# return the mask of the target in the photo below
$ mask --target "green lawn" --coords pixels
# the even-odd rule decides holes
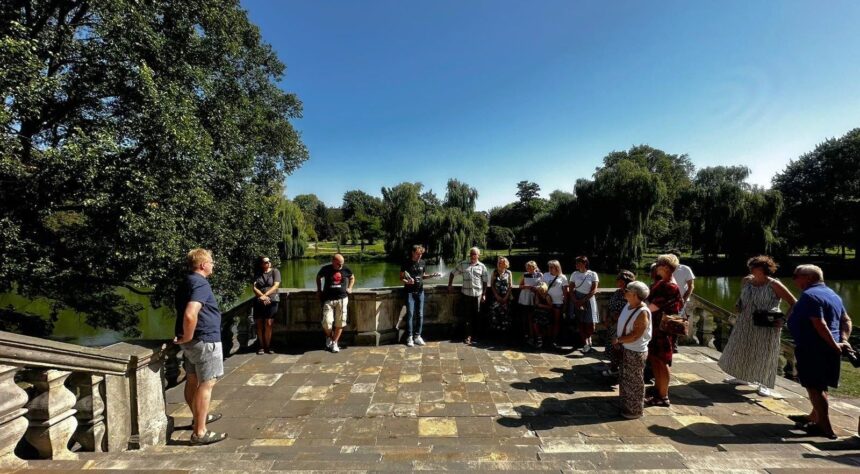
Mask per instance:
[[[840,384],[839,388],[830,392],[834,395],[844,397],[860,397],[860,369],[854,367],[848,362],[842,361]]]

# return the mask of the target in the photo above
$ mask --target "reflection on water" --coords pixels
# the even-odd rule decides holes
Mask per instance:
[[[92,346],[109,344],[121,340],[121,334],[91,327],[85,323],[85,317],[70,311],[61,311],[55,326],[54,337],[79,344]],[[120,289],[120,293],[133,302],[141,304],[145,309],[139,313],[142,337],[149,339],[171,339],[175,316],[173,310],[166,307],[156,308],[150,307],[147,297]],[[369,262],[347,261],[346,265],[355,273],[357,288],[369,288],[400,285],[399,276],[400,264],[380,261]],[[709,276],[696,278],[695,292],[706,299],[730,310],[737,299],[742,277]],[[315,275],[324,262],[308,259],[284,261],[280,267],[282,278],[282,288],[315,288]],[[834,280],[827,282],[842,298],[855,323],[860,323],[860,280]],[[0,307],[14,306],[18,309],[48,316],[50,312],[50,303],[46,300],[31,301],[16,295],[0,295]],[[601,287],[614,287],[614,275],[600,273]],[[447,273],[453,265],[450,261],[441,278],[429,281],[428,284],[447,284]],[[794,288],[789,278],[783,277],[783,282],[796,296],[799,292]],[[514,284],[518,283],[523,272],[514,270]],[[428,273],[442,270],[436,266],[428,266]],[[250,282],[244,298],[251,298]]]

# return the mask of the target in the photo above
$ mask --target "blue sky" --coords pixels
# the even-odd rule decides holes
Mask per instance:
[[[381,187],[418,180],[442,197],[447,179],[455,177],[479,189],[479,210],[514,201],[517,181],[537,181],[546,197],[553,189],[571,190],[576,179],[591,176],[607,152],[645,143],[672,153],[688,153],[697,167],[742,164],[752,168],[751,182],[769,186],[771,177],[790,161],[827,138],[839,136],[860,125],[860,1],[804,1],[535,1],[283,0],[242,0],[243,6],[288,68],[282,87],[297,94],[304,103],[304,118],[295,121],[312,158],[287,179],[287,195],[315,193],[329,205],[339,205],[345,190],[360,189],[378,196]]]

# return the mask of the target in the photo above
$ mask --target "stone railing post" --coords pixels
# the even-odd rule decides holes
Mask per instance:
[[[78,427],[73,436],[73,440],[77,441],[85,451],[102,452],[106,450],[107,442],[105,420],[105,376],[79,372],[72,374],[69,378],[69,383],[78,397],[75,407],[76,411],[75,417],[78,421]]]
[[[156,348],[150,348],[124,343],[118,343],[103,349],[116,354],[122,354],[130,356],[127,378],[130,405],[131,421],[132,447],[143,448],[163,444],[167,441],[169,429],[169,420],[166,414],[166,408],[162,372],[164,353],[167,349],[166,344]]]
[[[49,369],[32,369],[24,372],[24,379],[28,382],[32,383],[37,393],[27,405],[28,411],[26,415],[29,421],[29,426],[25,434],[26,441],[35,448],[41,458],[50,459],[60,459],[73,457],[67,446],[78,425],[74,408],[76,401],[75,395],[63,384],[72,372]]]
[[[14,366],[0,365],[0,468],[7,468],[14,467],[25,462],[16,456],[14,452],[18,443],[23,437],[29,424],[25,414],[29,411],[25,407],[29,398],[26,392],[15,383],[15,375],[19,368]]]

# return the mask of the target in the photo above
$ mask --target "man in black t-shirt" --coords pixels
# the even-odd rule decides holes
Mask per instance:
[[[317,294],[323,306],[322,311],[322,324],[326,337],[326,348],[335,353],[339,352],[338,342],[342,333],[343,328],[347,323],[348,296],[351,292],[355,281],[355,277],[348,267],[344,266],[344,257],[340,254],[335,254],[332,259],[332,263],[321,268],[316,277]]]
[[[400,279],[404,283],[407,299],[407,312],[406,316],[407,324],[407,347],[426,344],[421,336],[423,324],[423,308],[424,302],[423,279],[439,276],[436,274],[426,274],[426,262],[421,258],[425,250],[422,245],[414,245],[410,257],[401,265]],[[417,315],[417,329],[413,325]]]

